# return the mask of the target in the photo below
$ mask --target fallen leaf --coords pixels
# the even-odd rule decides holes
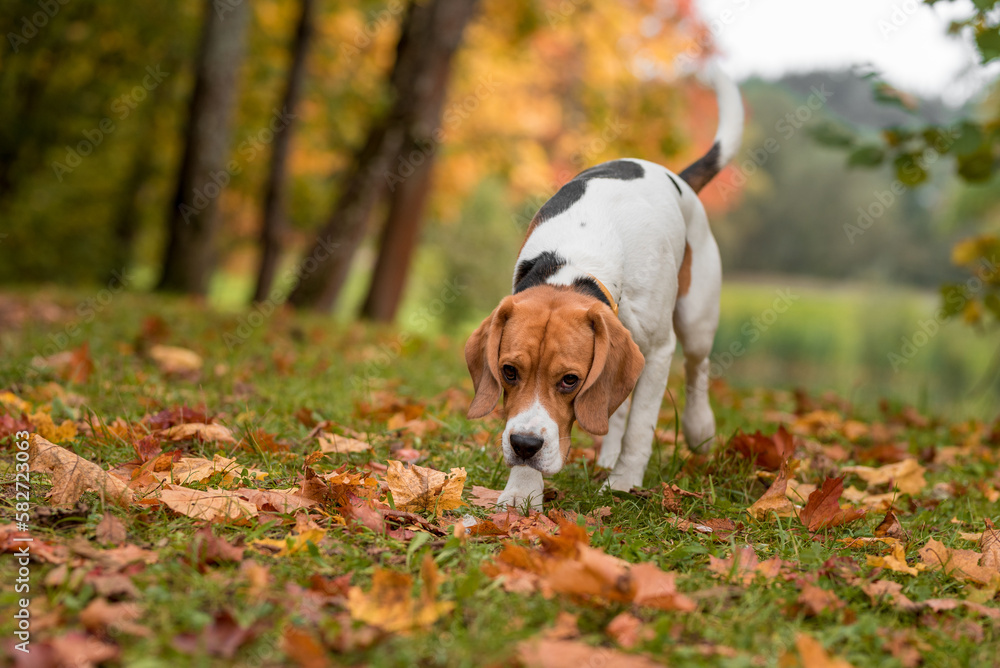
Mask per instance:
[[[867,563],[871,566],[885,568],[893,571],[916,576],[922,568],[908,565],[905,556],[905,548],[902,544],[897,542],[892,547],[892,552],[887,555],[867,555]]]
[[[909,537],[898,518],[890,508],[881,523],[875,529],[873,533],[877,537],[889,537],[908,543]]]
[[[236,443],[236,439],[228,428],[220,424],[213,423],[209,424],[192,422],[180,424],[154,432],[156,436],[169,441],[198,440],[209,442],[215,442]]]
[[[930,570],[942,570],[947,574],[960,581],[969,581],[983,585],[988,585],[1000,579],[1000,572],[996,568],[980,565],[981,553],[971,550],[947,548],[940,542],[934,539],[929,539],[927,543],[918,553],[924,565]]]
[[[922,605],[911,600],[902,593],[903,585],[897,582],[886,580],[877,580],[861,586],[862,591],[870,597],[872,605],[875,605],[885,598],[891,599],[893,605],[899,609],[908,612],[912,612],[920,609]]]
[[[262,539],[254,540],[251,545],[259,548],[266,549],[268,554],[273,554],[278,557],[293,555],[308,549],[309,544],[318,545],[326,534],[324,530],[316,528],[295,534],[290,534],[284,539]]]
[[[781,425],[776,433],[771,436],[765,436],[759,431],[752,434],[746,434],[739,430],[731,440],[729,445],[744,457],[752,461],[756,466],[775,471],[779,470],[784,462],[790,458],[795,449],[792,435]]]
[[[105,512],[104,518],[98,524],[95,531],[97,541],[103,544],[110,544],[119,545],[125,542],[127,535],[126,528],[122,521],[109,512]]]
[[[470,498],[470,504],[476,506],[486,508],[493,508],[497,503],[502,490],[494,490],[481,486],[475,485],[471,487]]]
[[[210,526],[204,526],[193,534],[190,546],[190,553],[192,561],[196,566],[201,567],[205,565],[214,565],[227,562],[236,563],[242,562],[244,555],[244,548],[237,547],[229,542],[224,538],[215,535]]]
[[[364,452],[373,450],[371,445],[365,441],[345,436],[325,432],[321,432],[318,437],[321,452],[329,454],[331,453],[338,454]]]
[[[29,454],[32,472],[52,473],[52,488],[46,498],[55,505],[75,504],[84,491],[93,491],[121,505],[128,505],[134,500],[133,493],[124,482],[110,475],[99,466],[80,457],[71,451],[50,442],[34,433],[30,441]]]
[[[120,651],[117,646],[107,643],[87,634],[77,631],[70,631],[63,635],[51,638],[47,641],[53,650],[55,661],[48,665],[69,666],[76,668],[91,668],[103,663],[117,659]],[[36,652],[36,648],[31,648],[32,653]]]
[[[987,527],[983,532],[978,542],[978,546],[982,553],[980,564],[982,567],[989,568],[1000,572],[1000,533],[994,527],[991,521],[986,519]]]
[[[289,624],[285,627],[282,637],[282,649],[293,662],[302,668],[324,668],[330,665],[325,648],[312,634]]]
[[[147,353],[162,373],[170,375],[182,375],[197,373],[203,367],[203,361],[200,355],[186,348],[157,344],[149,347]]]
[[[867,512],[863,509],[849,508],[845,509],[840,507],[839,500],[843,492],[843,477],[827,478],[820,489],[815,490],[808,498],[805,506],[800,513],[800,520],[811,531],[816,531],[827,528],[838,526],[855,521],[864,517]]]
[[[240,625],[232,614],[227,610],[222,610],[216,613],[211,623],[204,628],[200,634],[189,633],[177,635],[173,640],[174,647],[182,652],[193,655],[205,653],[225,659],[232,659],[241,646],[253,640],[263,630],[264,625],[260,622],[244,627]]]
[[[841,473],[852,473],[862,478],[869,487],[892,484],[900,493],[912,495],[916,494],[925,488],[927,483],[924,477],[925,468],[921,466],[915,458],[908,458],[899,462],[875,468],[864,466],[846,466],[841,468]]]
[[[130,602],[110,603],[105,598],[94,598],[80,613],[80,622],[92,633],[102,633],[112,636],[119,632],[142,637],[151,637],[153,634],[150,628],[137,623],[144,615],[144,611],[138,604]]]
[[[853,668],[851,664],[840,658],[830,656],[819,642],[810,636],[801,633],[796,636],[795,645],[796,653],[787,650],[779,660],[780,668],[791,668],[798,665],[804,668]]]
[[[788,465],[787,461],[782,464],[778,474],[774,481],[765,493],[745,511],[753,518],[759,520],[766,520],[772,513],[779,517],[788,517],[795,514],[795,506],[787,499],[786,494],[787,481],[789,477]]]
[[[436,600],[438,586],[440,578],[432,557],[428,554],[424,559],[421,569],[422,585],[420,598],[416,599],[412,596],[413,580],[409,574],[378,568],[374,571],[371,591],[365,593],[358,587],[351,587],[348,593],[348,607],[352,618],[388,632],[403,632],[428,627],[453,609],[455,603]]]
[[[649,629],[645,629],[641,620],[627,612],[621,612],[606,626],[606,632],[617,644],[626,649],[632,649],[642,640],[650,639],[656,635]]]
[[[543,632],[543,636],[547,639],[560,640],[566,640],[576,638],[580,636],[580,631],[577,624],[578,616],[565,611],[559,611],[554,625]]]
[[[815,617],[825,612],[839,610],[847,605],[833,591],[822,588],[807,582],[802,587],[796,602],[807,617]]]
[[[168,484],[160,493],[160,500],[175,512],[194,518],[213,522],[218,521],[232,521],[237,524],[246,523],[249,519],[258,515],[257,508],[233,492],[220,489],[197,490]]]
[[[278,513],[293,513],[302,508],[307,508],[317,505],[316,501],[297,494],[292,489],[286,490],[268,490],[240,488],[235,492],[261,510]]]
[[[448,474],[430,468],[414,465],[408,465],[396,460],[390,460],[388,464],[387,483],[397,509],[415,511],[434,510],[440,516],[446,510],[454,509],[464,505],[461,495],[466,477],[465,468],[452,468]]]
[[[33,431],[39,436],[54,443],[62,443],[74,439],[77,434],[77,429],[75,424],[70,420],[64,420],[58,425],[55,424],[53,419],[49,413],[40,411],[26,416],[34,428]]]
[[[592,646],[576,640],[553,640],[542,638],[535,638],[520,642],[517,646],[518,658],[525,668],[579,668],[589,666],[613,666],[625,668],[657,668],[663,665],[644,656],[623,653],[617,650]]]
[[[779,574],[784,564],[780,558],[773,558],[760,562],[753,548],[747,544],[737,548],[727,557],[721,559],[710,555],[708,569],[725,579],[748,585],[760,576],[767,580],[773,579]]]

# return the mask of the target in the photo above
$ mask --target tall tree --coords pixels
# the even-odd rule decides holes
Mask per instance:
[[[205,0],[205,15],[197,64],[194,90],[191,96],[185,142],[176,188],[167,221],[169,238],[163,259],[161,278],[156,289],[205,295],[214,264],[218,198],[231,177],[226,168],[233,108],[237,96],[238,76],[244,55],[246,31],[252,9],[250,2],[219,2],[215,0]]]
[[[283,112],[289,115],[290,119],[283,131],[275,135],[268,174],[260,236],[261,256],[253,302],[261,302],[267,299],[272,287],[282,248],[282,235],[285,227],[287,182],[286,173],[295,110],[299,100],[305,75],[307,55],[314,30],[315,0],[301,0],[301,11],[292,48],[292,59],[289,69],[282,105]]]
[[[439,115],[451,59],[460,44],[463,32],[475,10],[478,0],[430,0],[426,2],[411,2],[403,22],[395,63],[388,81],[394,100],[386,116],[374,123],[344,182],[342,192],[328,222],[321,230],[302,264],[299,280],[288,299],[293,306],[326,310],[332,308],[346,279],[352,258],[363,236],[372,208],[392,177],[393,162],[414,139],[431,135]],[[421,179],[415,179],[409,188],[414,188]],[[413,203],[412,195],[406,201]]]

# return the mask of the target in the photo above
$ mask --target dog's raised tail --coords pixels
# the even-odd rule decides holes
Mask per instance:
[[[719,122],[713,145],[703,156],[687,167],[680,173],[680,177],[696,192],[700,192],[735,155],[741,143],[744,121],[744,111],[739,90],[734,81],[725,74],[713,60],[699,74],[699,78],[713,87],[716,93],[719,112]]]

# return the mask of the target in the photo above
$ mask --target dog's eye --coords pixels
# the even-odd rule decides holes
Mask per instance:
[[[559,390],[563,392],[571,392],[577,385],[580,379],[575,375],[571,374],[567,374],[559,381]]]
[[[502,368],[502,373],[505,380],[509,383],[514,383],[517,379],[517,369],[510,365],[504,365]]]

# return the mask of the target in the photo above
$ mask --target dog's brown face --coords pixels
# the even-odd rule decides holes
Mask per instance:
[[[630,394],[645,363],[629,332],[606,306],[567,287],[540,285],[504,299],[469,338],[464,352],[476,392],[467,416],[480,419],[494,410],[502,392],[504,397],[503,415],[507,422],[503,434],[503,450],[508,466],[527,465],[547,474],[560,470],[570,445],[570,433],[574,420],[592,434],[607,434],[609,417]]]

